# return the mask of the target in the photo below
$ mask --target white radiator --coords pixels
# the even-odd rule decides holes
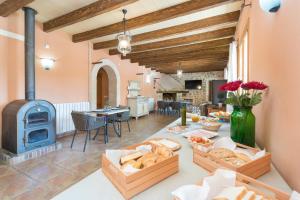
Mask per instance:
[[[56,109],[56,130],[58,135],[60,134],[74,130],[74,125],[72,120],[71,113],[73,111],[86,111],[90,110],[90,106],[89,102],[79,102],[77,103],[70,103],[54,104],[54,105]]]

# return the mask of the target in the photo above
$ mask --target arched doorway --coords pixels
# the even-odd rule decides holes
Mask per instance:
[[[109,92],[108,94],[109,86],[108,75],[106,71],[102,68],[98,71],[97,78],[97,109],[103,108],[104,106],[109,104]]]
[[[120,105],[120,75],[116,65],[111,61],[108,59],[103,59],[98,62],[98,63],[94,65],[90,75],[90,101],[91,109],[95,109],[98,107],[97,104],[97,92],[98,94],[97,87],[97,78],[98,74],[101,69],[105,71],[107,74],[109,84],[108,85],[108,99],[107,101],[109,106],[116,106]]]

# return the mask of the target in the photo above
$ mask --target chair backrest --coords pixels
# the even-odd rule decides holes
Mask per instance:
[[[88,130],[88,116],[83,113],[84,112],[72,111],[71,114],[76,131],[77,130],[85,131]]]
[[[76,130],[85,131],[93,130],[105,126],[105,117],[95,117],[91,116],[86,113],[82,112],[72,111],[72,113],[71,113],[74,124]]]
[[[124,111],[126,112],[118,113],[117,115],[117,119],[123,121],[129,120],[130,118],[130,111]]]

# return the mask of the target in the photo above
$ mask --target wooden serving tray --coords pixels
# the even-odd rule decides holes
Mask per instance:
[[[129,199],[163,180],[179,171],[179,157],[177,154],[163,161],[149,167],[142,169],[139,171],[130,175],[126,175],[106,157],[105,152],[102,156],[102,170],[105,175],[113,184],[120,192],[125,199]],[[150,143],[144,142],[144,143],[133,145],[126,148],[127,149],[135,149],[137,146]]]
[[[193,149],[193,162],[205,169],[211,172],[215,171],[217,168],[224,167],[229,169],[240,173],[256,179],[257,178],[270,171],[271,169],[271,154],[267,152],[266,152],[265,156],[249,162],[239,167],[234,166],[214,156],[199,150],[194,146]],[[254,153],[257,153],[259,150],[255,148],[250,147],[237,143],[236,142],[237,146],[238,147],[250,150]]]

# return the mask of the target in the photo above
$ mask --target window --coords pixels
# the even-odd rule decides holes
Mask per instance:
[[[249,78],[249,68],[248,64],[249,58],[249,41],[248,28],[246,28],[246,30],[240,39],[238,43],[238,79],[241,80],[245,82],[247,82]]]

